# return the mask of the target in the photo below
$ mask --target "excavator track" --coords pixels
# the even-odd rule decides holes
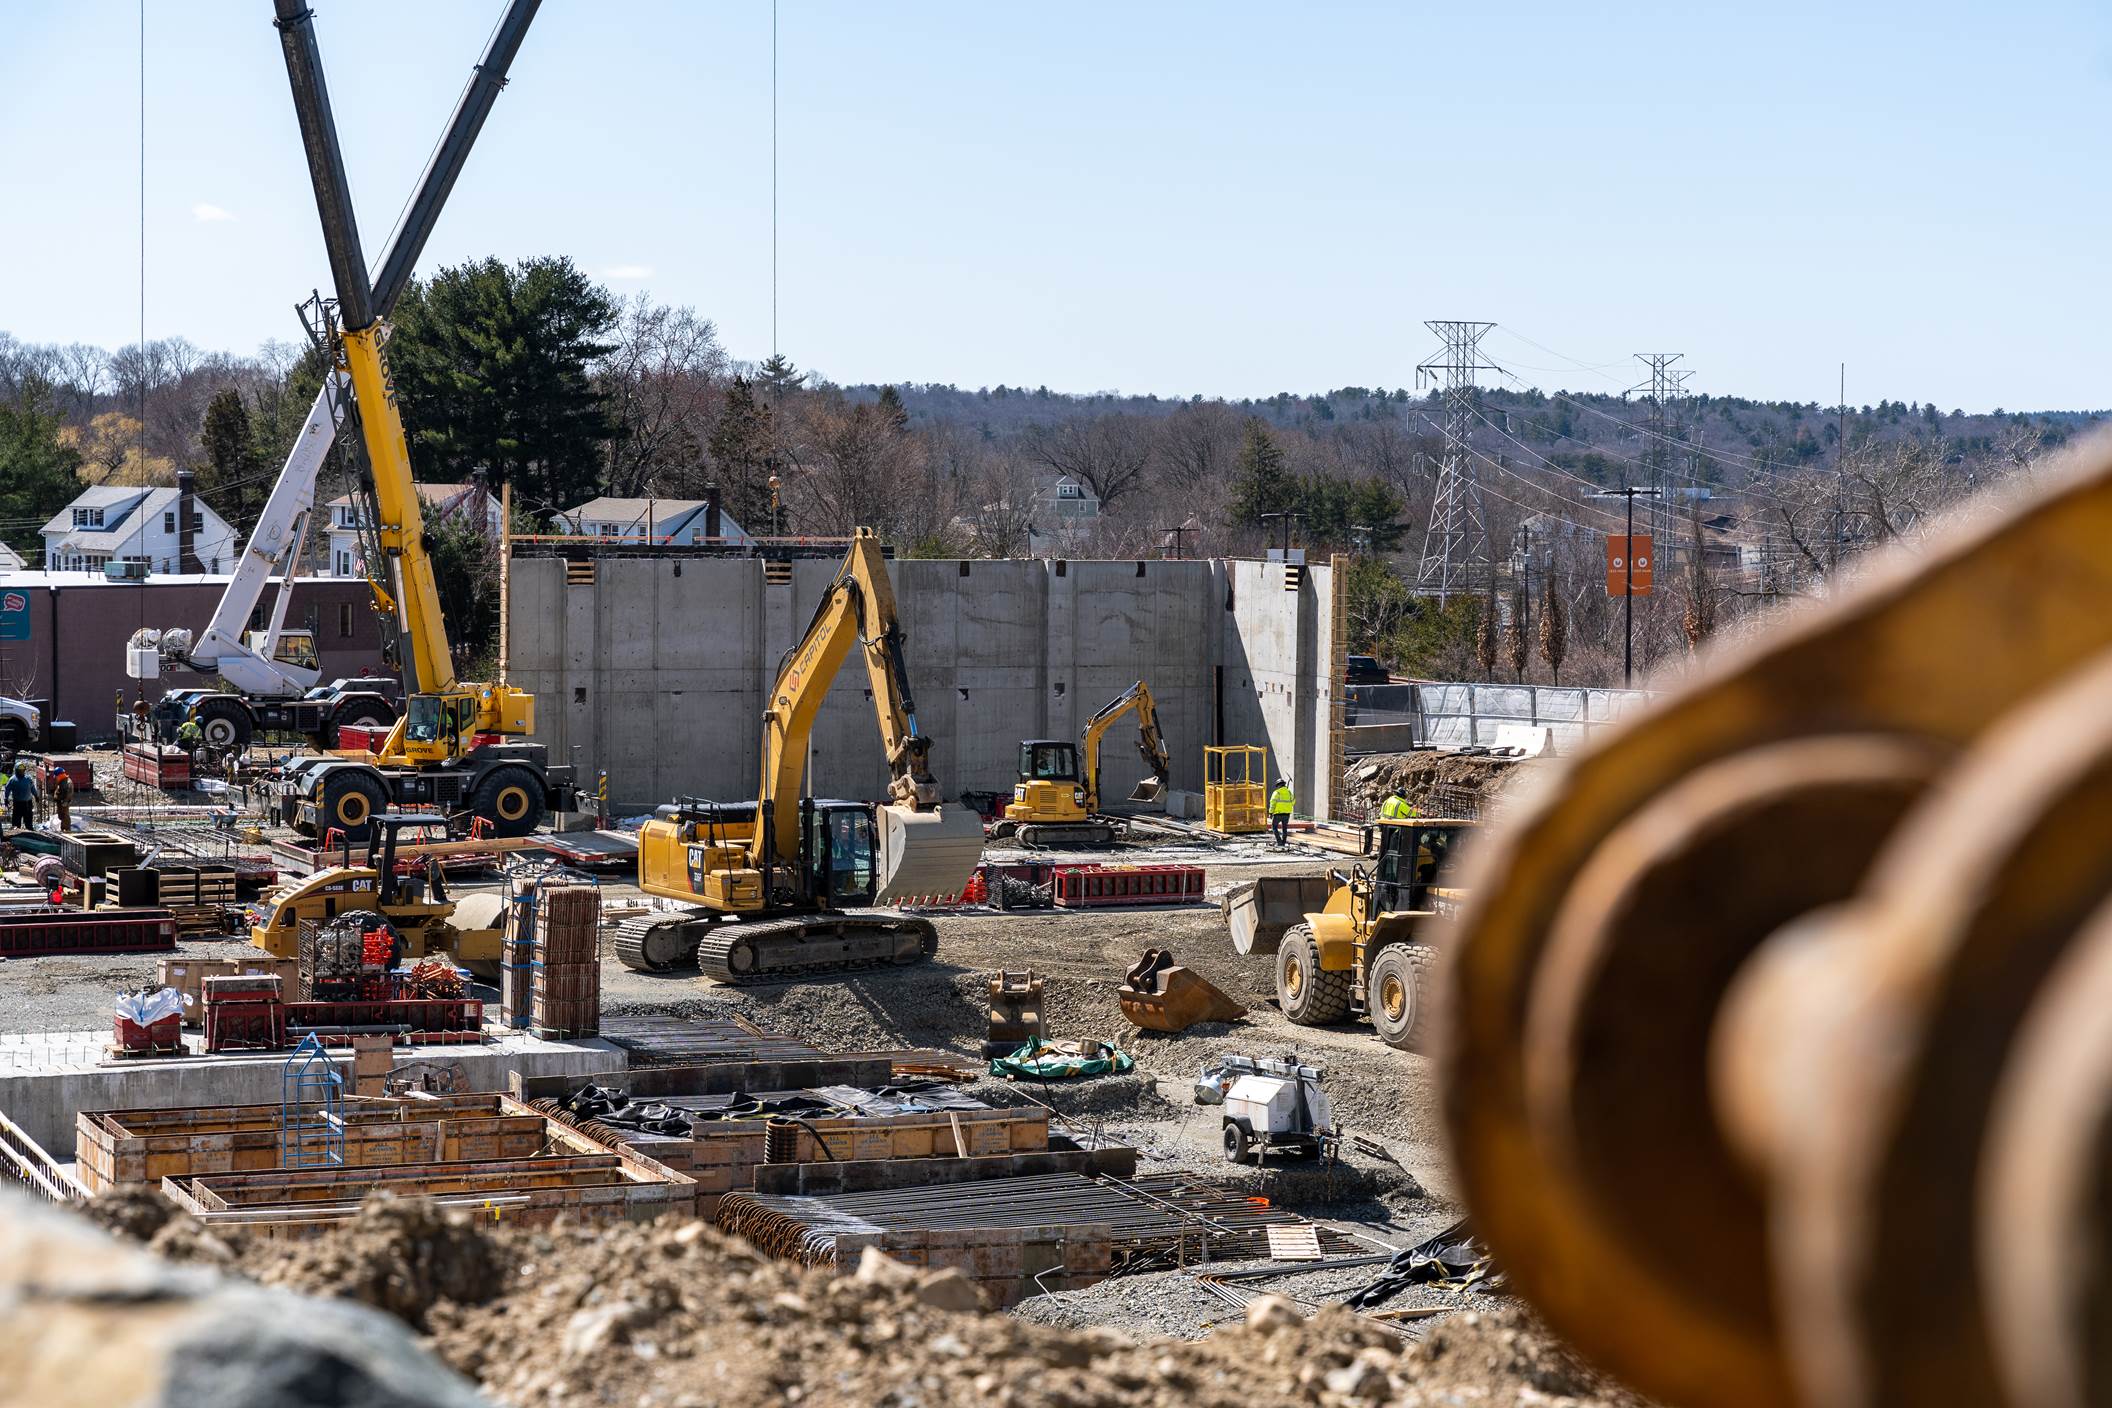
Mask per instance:
[[[1092,822],[1083,824],[1027,825],[1021,831],[1021,843],[1029,849],[1047,849],[1098,848],[1110,846],[1116,841],[1116,828],[1112,823]]]
[[[695,951],[698,967],[705,976],[727,983],[778,981],[866,969],[909,966],[927,961],[937,952],[937,931],[928,920],[885,911],[833,912],[723,924],[703,936]]]
[[[618,961],[637,972],[664,973],[694,965],[699,941],[713,926],[713,922],[692,913],[676,912],[644,915],[625,920],[617,927],[614,948]]]

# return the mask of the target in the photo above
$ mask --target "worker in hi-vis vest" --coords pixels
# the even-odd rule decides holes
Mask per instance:
[[[1380,810],[1381,819],[1390,820],[1416,818],[1419,814],[1417,810],[1396,790],[1386,798]]]
[[[1286,778],[1278,778],[1268,801],[1269,821],[1275,845],[1279,848],[1287,846],[1289,827],[1294,806],[1294,794]]]

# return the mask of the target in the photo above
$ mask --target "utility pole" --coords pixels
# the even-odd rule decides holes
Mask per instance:
[[[1444,450],[1416,582],[1417,593],[1436,595],[1441,611],[1452,593],[1469,587],[1477,567],[1488,569],[1490,564],[1483,500],[1470,446],[1471,424],[1475,411],[1475,373],[1496,368],[1479,354],[1480,339],[1496,325],[1487,322],[1427,320],[1426,327],[1444,343],[1440,353],[1417,366],[1417,387],[1436,380],[1444,390]]]
[[[1608,496],[1619,496],[1625,499],[1625,540],[1621,559],[1623,614],[1623,632],[1624,686],[1632,686],[1633,660],[1633,601],[1636,594],[1634,567],[1634,500],[1638,495],[1653,496],[1656,492],[1652,488],[1629,485],[1617,490],[1603,491]],[[1611,572],[1609,571],[1608,591],[1612,591]],[[1655,563],[1651,571],[1654,578]],[[1654,540],[1652,550],[1656,551]]]
[[[1847,406],[1845,395],[1845,361],[1840,366],[1836,462],[1835,497],[1828,568],[1828,595],[1834,586],[1831,580],[1838,570],[1843,528]]]

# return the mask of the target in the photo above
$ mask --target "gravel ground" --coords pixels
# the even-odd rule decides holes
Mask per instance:
[[[836,981],[723,987],[695,975],[643,975],[604,960],[604,1009],[741,1017],[830,1051],[926,1046],[976,1056],[983,1038],[987,979],[997,970],[1030,968],[1047,980],[1045,1006],[1051,1036],[1113,1039],[1135,1058],[1135,1072],[1087,1081],[1016,1086],[986,1077],[975,1090],[993,1103],[1037,1099],[1076,1129],[1134,1145],[1146,1172],[1188,1171],[1231,1180],[1261,1195],[1363,1230],[1389,1246],[1407,1246],[1453,1217],[1428,1062],[1420,1055],[1391,1050],[1360,1023],[1325,1029],[1295,1028],[1273,1007],[1272,960],[1233,954],[1215,901],[1229,886],[1265,873],[1312,873],[1340,860],[1314,851],[1288,856],[1250,846],[1213,849],[1182,846],[1151,858],[1205,863],[1208,904],[1143,911],[937,914],[940,946],[936,962],[912,970],[862,974]],[[1353,1149],[1330,1180],[1297,1166],[1237,1170],[1222,1162],[1217,1113],[1191,1100],[1195,1073],[1221,1054],[1273,1055],[1291,1051],[1324,1067],[1338,1121],[1386,1150],[1383,1160]],[[0,961],[0,1031],[100,1030],[107,1025],[110,997],[151,979],[152,955],[109,959],[53,958]],[[1135,1333],[1198,1336],[1233,1309],[1180,1271],[1065,1294],[1053,1307],[1030,1301],[1026,1314],[1064,1324],[1135,1326]],[[1121,1016],[1114,992],[1124,972],[1147,948],[1164,947],[1250,1009],[1240,1022],[1201,1025],[1175,1036],[1133,1031]],[[182,944],[192,956],[235,956],[240,939]],[[605,890],[612,902],[636,893],[617,882]],[[1487,1297],[1464,1297],[1457,1308],[1493,1303]]]

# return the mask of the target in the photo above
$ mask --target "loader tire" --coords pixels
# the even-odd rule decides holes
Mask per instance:
[[[1371,1022],[1381,1040],[1393,1048],[1407,1050],[1419,1049],[1427,1033],[1427,1018],[1430,1005],[1430,972],[1436,952],[1427,945],[1396,943],[1384,947],[1370,963],[1366,986],[1366,1002]]]
[[[1327,972],[1321,968],[1318,947],[1309,925],[1299,923],[1287,932],[1277,953],[1276,986],[1280,1009],[1293,1024],[1317,1027],[1341,1021],[1349,1012],[1351,996],[1351,972]]]

